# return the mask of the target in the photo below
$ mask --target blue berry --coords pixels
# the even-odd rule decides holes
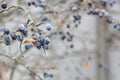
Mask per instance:
[[[88,6],[91,7],[92,7],[92,3],[90,2],[88,2]]]
[[[17,35],[16,34],[12,34],[10,35],[12,39],[12,40],[16,40],[17,39]]]
[[[5,28],[1,26],[0,27],[0,32],[3,32]]]
[[[28,33],[27,29],[24,29],[22,32],[24,36],[27,36],[27,31]]]
[[[17,40],[21,42],[23,41],[24,37],[23,35],[17,35]]]
[[[81,18],[81,16],[79,15],[73,15],[74,21],[75,22],[80,20]]]
[[[49,40],[45,39],[44,41],[45,42],[43,43],[48,45],[50,43]]]
[[[36,46],[39,50],[41,48],[41,44],[38,40],[36,43]]]
[[[48,79],[49,75],[48,73],[44,73],[43,75],[46,79],[47,77]]]
[[[66,36],[64,35],[62,35],[61,40],[65,40]]]
[[[31,6],[31,2],[28,2],[28,6]]]
[[[77,7],[74,6],[70,9],[73,11],[77,11]]]
[[[53,74],[49,74],[49,76],[51,79],[54,75]]]
[[[50,31],[52,26],[52,25],[48,23],[45,27],[46,29],[46,30]]]
[[[18,24],[18,29],[21,33],[22,32],[26,29],[25,28],[24,24],[20,24],[19,26]]]
[[[37,40],[37,36],[33,35],[32,38],[35,40]]]
[[[10,36],[8,35],[4,35],[4,42],[6,45],[10,45],[11,43]]]
[[[27,44],[26,43],[25,48],[26,50],[31,49],[29,48],[33,47],[33,44],[31,43]]]
[[[49,49],[47,44],[44,44],[43,47],[44,49],[48,50]]]
[[[120,30],[120,24],[118,24],[115,26],[113,27],[116,28],[118,30]]]
[[[48,20],[47,16],[43,15],[41,19],[41,21],[48,21]]]
[[[41,36],[36,40],[42,43],[43,45],[45,38],[42,36]]]
[[[100,0],[100,3],[104,6],[108,5],[107,4],[107,0]]]
[[[8,29],[4,29],[4,34],[7,34],[5,35],[10,34],[10,30]]]
[[[7,3],[5,2],[4,1],[1,5],[2,8],[5,9],[7,8]]]

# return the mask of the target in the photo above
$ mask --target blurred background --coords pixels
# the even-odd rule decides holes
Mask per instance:
[[[35,47],[26,50],[25,47],[26,44],[22,44],[21,48],[23,52],[24,56],[23,60],[20,59],[20,42],[16,40],[17,41],[12,41],[12,45],[6,46],[2,40],[3,40],[1,37],[0,50],[0,80],[55,80],[119,80],[120,78],[119,73],[120,75],[120,43],[119,45],[120,39],[120,32],[107,23],[106,22],[105,20],[93,15],[87,15],[85,9],[86,9],[86,5],[85,5],[76,12],[74,11],[66,11],[71,7],[76,6],[76,5],[71,3],[76,1],[78,5],[78,2],[80,1],[80,5],[84,0],[41,0],[43,1],[44,2],[43,7],[39,7],[32,5],[29,4],[29,2],[34,2],[41,1],[39,0],[0,0],[0,5],[4,2],[8,3],[7,4],[7,8],[8,8],[14,5],[21,5],[24,9],[30,13],[35,23],[40,23],[43,16],[47,16],[48,17],[48,21],[47,21],[42,25],[36,27],[44,32],[41,34],[49,37],[50,41],[49,50],[38,49]],[[26,22],[28,18],[26,15],[25,11],[20,10],[17,8],[13,8],[8,10],[1,13],[2,9],[3,10],[0,6],[0,25],[1,29],[3,27],[8,28],[11,32],[16,30],[18,25],[22,23],[22,24],[26,24]],[[119,0],[118,0],[116,4],[112,7],[107,6],[106,10],[117,20],[120,20],[119,11],[120,5]],[[36,28],[34,25],[29,25],[27,29],[28,29],[28,34],[30,34],[26,37],[30,38],[34,33],[30,30]],[[48,22],[52,24],[52,27],[51,31],[49,31],[45,30],[44,25],[48,23]],[[72,16],[77,14],[81,16],[81,20],[77,22],[73,22],[74,18]],[[52,14],[48,14],[44,12],[49,11],[53,11],[51,10],[60,12],[58,15],[56,12],[52,12]],[[45,73],[52,74],[51,78],[44,75]],[[0,36],[2,37],[3,33],[4,32],[0,32]],[[69,36],[73,36],[72,40],[71,41],[71,37],[69,41]],[[44,4],[48,6],[44,9]],[[64,38],[65,35],[65,40]]]

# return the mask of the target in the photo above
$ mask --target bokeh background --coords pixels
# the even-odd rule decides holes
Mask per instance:
[[[61,36],[59,35],[54,35],[50,37],[50,41],[49,50],[46,50],[46,55],[43,49],[38,50],[34,47],[26,51],[24,48],[24,44],[22,45],[22,49],[24,52],[24,65],[28,66],[44,80],[120,80],[120,44],[120,32],[112,27],[111,25],[107,24],[104,20],[92,15],[87,15],[84,10],[84,7],[83,10],[78,11],[78,14],[80,14],[82,18],[81,19],[81,23],[79,23],[77,28],[73,22],[73,20],[72,15],[76,13],[72,12],[65,12],[60,14],[55,17],[54,16],[50,14],[46,14],[46,16],[48,16],[53,27],[51,31],[48,31],[44,30],[44,25],[39,26],[39,28],[43,30],[46,34],[50,34],[51,32],[58,31],[56,32],[63,31],[64,33],[69,32],[74,36],[74,37],[72,42],[67,42],[67,40],[61,40]],[[14,41],[10,46],[6,46],[4,43],[0,43],[0,55],[1,53],[0,60],[0,80],[34,80],[38,79],[34,77],[34,74],[30,75],[32,74],[24,67],[19,64],[15,63],[15,61],[7,57],[2,55],[8,55],[15,59],[20,60],[19,58],[20,54],[20,50],[19,48],[20,42],[18,41]],[[16,30],[18,25],[22,23],[25,24],[25,23],[27,19],[26,15],[21,11],[17,9],[12,9],[10,10],[5,12],[1,14],[0,15],[0,27],[5,27],[11,30],[12,31]],[[43,15],[42,13],[43,9],[33,6],[28,6],[28,2],[31,1],[36,1],[34,0],[0,0],[0,4],[2,4],[2,2],[7,2],[8,6],[9,7],[13,5],[22,5],[26,10],[30,11],[31,14],[35,22],[39,23],[40,20]],[[52,6],[61,0],[45,0],[48,6],[49,4],[48,10],[55,10],[59,11],[64,10],[70,7],[72,5],[69,5],[70,1],[75,1],[73,0],[68,0],[67,3],[63,4],[57,4],[56,6]],[[119,5],[119,0],[116,2],[118,2],[118,3],[111,8],[112,7],[107,7],[107,9],[106,9],[116,20],[120,20],[119,11],[120,5]],[[55,75],[51,78],[46,78],[42,75],[46,72]],[[60,27],[58,28],[56,21],[58,20],[63,20],[64,24]],[[52,66],[56,66],[59,68],[57,69],[47,69],[51,67]],[[70,28],[65,27],[69,24]],[[1,8],[0,8],[1,11],[3,9]],[[73,46],[71,49],[71,45]],[[1,35],[3,34],[2,32]]]

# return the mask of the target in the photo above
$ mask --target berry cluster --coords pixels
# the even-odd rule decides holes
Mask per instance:
[[[28,33],[26,26],[25,28],[24,24],[22,24],[18,25],[18,27],[17,32],[10,32],[10,30],[5,28],[6,29],[2,28],[1,29],[3,32],[4,30],[4,36],[3,34],[4,39],[4,43],[7,45],[10,45],[12,41],[17,39],[18,41],[23,42],[23,40],[27,37],[27,31]],[[30,42],[28,38],[27,42],[26,39],[24,42],[27,43],[25,42],[29,43],[25,45],[25,49],[27,50],[32,47],[33,47],[34,44],[39,50],[42,46],[45,50],[48,50],[48,44],[50,43],[49,39],[44,37],[45,36],[41,36],[37,38],[37,36],[33,35],[33,38],[34,42],[33,44],[31,40]],[[51,30],[49,28],[52,26],[49,24],[46,25],[47,30]]]
[[[10,7],[7,6],[9,5],[5,2],[2,2],[1,5],[2,10],[0,11],[2,14],[5,10],[6,12],[13,8],[17,9],[21,9],[27,16],[28,20],[28,25],[26,22],[26,25],[22,24],[19,24],[16,31],[13,32],[8,29],[4,27],[0,27],[0,32],[3,32],[3,34],[2,36],[4,40],[4,42],[8,47],[13,41],[17,40],[21,43],[25,44],[24,48],[27,50],[33,47],[35,47],[38,49],[44,48],[42,49],[47,50],[49,49],[49,45],[50,41],[48,37],[50,37],[54,35],[59,35],[61,40],[64,41],[71,42],[70,48],[73,48],[74,46],[74,44],[72,42],[74,38],[74,36],[69,29],[74,26],[71,26],[71,23],[66,25],[68,31],[66,32],[63,31],[61,27],[65,24],[65,21],[67,21],[72,14],[73,21],[72,21],[75,25],[75,27],[78,27],[81,22],[81,15],[79,12],[85,9],[86,10],[88,15],[95,15],[102,19],[106,20],[106,22],[112,25],[115,29],[120,30],[120,23],[114,20],[109,13],[105,9],[106,6],[108,5],[112,7],[116,2],[115,0],[99,0],[99,2],[98,2],[94,0],[55,0],[59,2],[55,2],[55,4],[52,0],[51,2],[53,3],[49,3],[50,1],[40,0],[32,0],[28,2],[28,5],[31,9],[31,6],[43,8],[39,12],[38,18],[39,16],[39,20],[34,17],[32,17],[36,19],[32,19],[31,11],[30,13],[29,11],[24,9],[25,8],[20,5],[19,5],[16,7],[15,5]],[[58,15],[63,15],[61,16],[65,17],[65,20],[60,20],[58,22],[59,24],[55,26],[58,28],[55,28],[56,30],[52,32],[52,30],[53,26],[50,23],[57,21],[60,16]],[[40,25],[35,25],[36,22],[37,24],[37,20],[41,22],[39,23],[43,23],[46,25],[42,26],[48,31],[45,32],[51,31],[50,34],[47,34],[40,29],[38,28],[43,27],[39,24]],[[52,78],[54,75],[51,73],[46,73],[46,72],[42,75],[46,78]],[[34,72],[31,72],[30,74],[31,76],[35,76],[38,75]],[[67,3],[67,8],[62,8],[64,4],[66,5]],[[60,5],[60,9],[57,10],[56,7],[56,5],[58,9],[58,5]],[[32,38],[27,38],[30,37],[31,37],[32,35]],[[51,18],[53,19],[48,19]],[[8,9],[6,8],[8,7]],[[67,12],[68,10],[68,14]],[[59,26],[60,24],[60,28]]]
[[[45,73],[42,75],[46,78],[52,78],[54,75],[51,73]]]
[[[115,29],[120,30],[120,23],[114,19],[112,17],[109,13],[110,12],[108,12],[104,9],[93,7],[94,5],[90,2],[88,3],[89,9],[87,13],[89,15],[96,15],[100,17],[100,18],[104,18],[105,19],[107,23],[111,24]],[[106,0],[101,0],[101,2],[105,4],[106,2]],[[113,2],[114,2],[114,1],[113,0]]]
[[[28,6],[32,6],[32,5],[36,7],[38,7],[45,8],[46,6],[45,2],[41,0],[38,0],[34,1],[28,2]]]
[[[17,38],[17,40],[22,42],[23,40],[27,35],[27,31],[24,26],[24,24],[20,24],[18,27],[18,31],[17,29],[18,32],[17,33],[13,32],[10,32],[10,30],[6,28],[2,28],[2,31],[5,33],[3,35],[5,44],[8,45],[10,45],[12,41],[12,40],[16,40]],[[20,32],[20,34],[16,34],[19,33]]]
[[[42,47],[47,50],[50,48],[48,48],[49,40],[48,38],[43,38],[45,37],[41,36],[37,38],[36,43],[37,44],[35,44],[38,49],[40,49]]]

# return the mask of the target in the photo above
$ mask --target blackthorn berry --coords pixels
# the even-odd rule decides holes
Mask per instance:
[[[6,45],[10,45],[11,44],[10,35],[4,35],[4,41]]]
[[[10,30],[8,29],[4,29],[4,34],[7,34],[5,35],[10,34]]]
[[[48,50],[49,49],[47,44],[44,44],[43,47],[44,49]]]
[[[23,35],[17,35],[17,41],[18,39],[21,43],[23,41],[24,37]]]
[[[31,49],[29,48],[33,47],[33,44],[31,43],[27,44],[26,43],[25,48],[26,50]]]
[[[36,47],[39,49],[40,49],[42,45],[41,44],[38,40],[36,43]]]
[[[17,39],[17,35],[16,34],[12,34],[10,35],[12,39],[12,40],[16,40]]]
[[[26,29],[25,28],[24,24],[20,24],[19,26],[18,24],[18,29],[21,33],[22,32]]]
[[[1,5],[2,8],[5,9],[7,8],[7,3],[5,2],[4,1]]]
[[[52,25],[48,23],[45,27],[47,31],[48,29],[48,31],[51,30]]]

